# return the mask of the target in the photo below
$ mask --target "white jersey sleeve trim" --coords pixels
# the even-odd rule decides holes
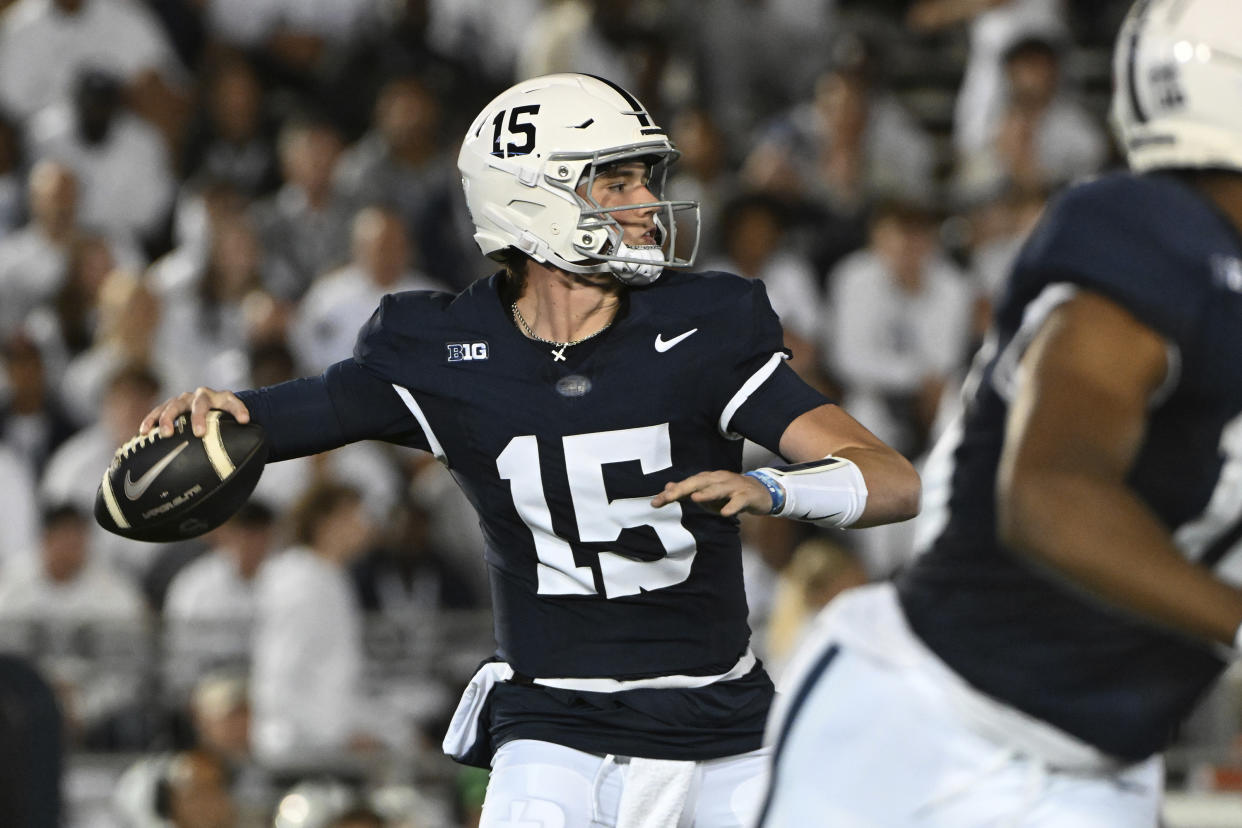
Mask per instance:
[[[777,352],[758,370],[747,380],[725,406],[718,422],[718,429],[721,435],[731,440],[742,439],[742,435],[730,431],[729,426],[732,419],[738,410],[761,385],[774,373],[781,361],[789,358],[784,352]]]
[[[427,440],[433,456],[442,463],[448,465],[447,457],[441,444],[434,433],[425,414],[409,390],[394,383],[392,386],[403,402],[417,420]]]

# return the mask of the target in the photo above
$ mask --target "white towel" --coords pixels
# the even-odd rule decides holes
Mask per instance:
[[[693,761],[682,761],[630,758],[618,809],[616,828],[676,828],[692,825],[693,809],[686,808],[698,771],[698,764]]]
[[[509,680],[514,674],[510,666],[502,662],[492,662],[485,664],[478,670],[465,689],[451,720],[450,724],[442,743],[442,749],[449,756],[460,760],[473,746],[477,733],[478,719],[493,686],[497,683]]]

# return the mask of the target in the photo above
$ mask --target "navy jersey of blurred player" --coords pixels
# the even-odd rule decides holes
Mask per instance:
[[[1232,582],[1242,582],[1242,502],[1227,496],[1242,465],[1242,237],[1208,201],[1175,176],[1118,174],[1076,187],[1058,197],[1018,260],[968,403],[964,424],[937,448],[937,460],[952,464],[945,525],[928,552],[897,582],[903,609],[914,631],[969,683],[1122,758],[1137,761],[1161,749],[1225,663],[1211,647],[1095,602],[999,544],[994,495],[1006,424],[1017,383],[1019,356],[1051,311],[1080,288],[1095,291],[1126,307],[1137,319],[1166,337],[1171,363],[1167,390],[1153,400],[1145,438],[1127,481],[1173,534],[1183,554]]]
[[[460,761],[492,768],[481,825],[553,828],[591,824],[629,828],[741,828],[754,822],[769,761],[761,740],[774,689],[749,646],[737,515],[773,514],[830,526],[870,525],[909,518],[917,511],[920,482],[910,463],[799,379],[785,363],[782,331],[761,283],[726,274],[688,272],[675,235],[695,203],[665,199],[661,184],[677,151],[637,100],[605,79],[566,73],[523,81],[490,102],[468,130],[457,160],[479,249],[506,269],[456,295],[421,292],[388,295],[360,334],[354,355],[317,376],[235,395],[206,388],[182,394],[151,412],[141,427],[171,429],[172,418],[189,409],[197,433],[212,406],[267,426],[272,461],[323,451],[354,440],[379,439],[428,450],[448,466],[479,513],[492,585],[498,654],[475,673],[451,721],[443,748]],[[741,473],[741,437],[747,437],[794,462]]]
[[[1116,173],[1072,187],[1055,198],[1013,267],[991,331],[964,389],[964,413],[946,432],[927,463],[929,548],[895,584],[864,589],[825,613],[813,644],[791,670],[793,692],[772,721],[778,754],[765,825],[842,824],[1116,826],[1157,824],[1162,780],[1160,757],[1197,701],[1229,662],[1242,613],[1242,277],[1242,122],[1232,101],[1242,81],[1242,64],[1228,52],[1242,35],[1242,7],[1227,0],[1143,1],[1133,7],[1117,43],[1114,115],[1134,173]],[[907,734],[898,741],[873,733],[870,748],[859,747],[878,720]],[[851,772],[869,761],[882,766],[883,787]],[[879,706],[875,717],[843,720],[864,699]],[[1096,319],[1101,330],[1130,332],[1133,339],[1090,334]],[[1074,398],[1099,402],[1098,413]],[[1110,364],[1124,380],[1107,377]]]

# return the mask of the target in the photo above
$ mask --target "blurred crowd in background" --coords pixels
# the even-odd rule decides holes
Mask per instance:
[[[480,107],[518,79],[558,71],[583,71],[613,79],[641,99],[684,154],[669,185],[672,196],[703,203],[697,266],[764,280],[800,372],[911,459],[920,459],[950,413],[1007,268],[1050,195],[1070,181],[1119,164],[1105,121],[1112,42],[1127,0],[217,0],[0,0],[0,649],[29,656],[56,695],[68,745],[63,782],[67,826],[458,826],[475,819],[486,777],[441,758],[437,744],[461,686],[492,645],[480,532],[449,474],[427,456],[370,443],[268,467],[250,504],[222,529],[183,545],[140,544],[105,534],[91,518],[97,484],[113,453],[159,399],[200,385],[237,390],[315,373],[351,354],[354,336],[387,291],[460,288],[495,269],[474,249],[455,164],[458,140]],[[757,517],[744,522],[755,647],[777,673],[809,615],[842,588],[893,574],[915,549],[917,524],[837,534]]]

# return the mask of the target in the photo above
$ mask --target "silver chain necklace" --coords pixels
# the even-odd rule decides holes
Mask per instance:
[[[592,333],[572,341],[562,342],[547,339],[536,334],[518,309],[517,303],[515,300],[511,305],[512,316],[526,336],[542,343],[554,346],[551,351],[554,361],[565,361],[566,357],[564,352],[566,348],[576,345],[593,338],[607,330],[612,325],[612,319],[602,327]]]

